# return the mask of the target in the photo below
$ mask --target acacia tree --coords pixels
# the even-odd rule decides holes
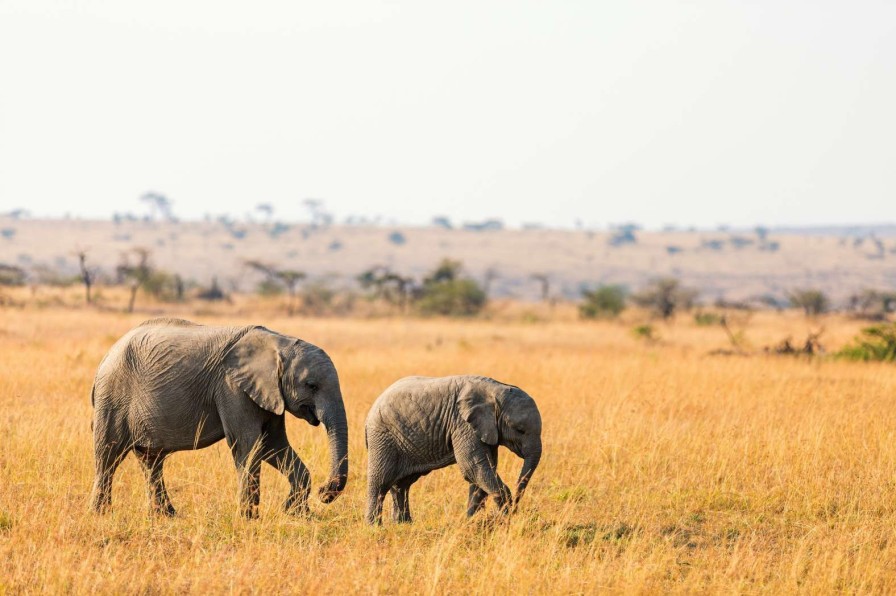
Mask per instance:
[[[117,277],[120,283],[127,283],[130,289],[129,304],[128,302],[127,312],[132,313],[134,309],[137,292],[141,286],[147,283],[151,276],[152,272],[149,260],[151,253],[149,249],[141,247],[137,247],[130,250],[137,258],[137,264],[131,264],[128,252],[122,253],[122,261],[116,268]]]
[[[296,291],[299,282],[307,277],[305,273],[301,271],[289,269],[279,269],[275,266],[255,260],[248,260],[245,264],[249,267],[265,275],[268,282],[274,284],[281,285],[286,288],[289,298],[287,305],[287,313],[290,317],[295,313],[297,304]]]
[[[533,273],[529,277],[539,283],[540,287],[540,297],[543,302],[547,302],[549,298],[550,288],[550,277],[545,273]]]
[[[140,196],[140,201],[148,204],[150,208],[153,219],[160,214],[166,221],[174,221],[175,219],[172,211],[171,202],[166,196],[160,193],[149,191]]]
[[[79,262],[80,274],[81,280],[85,288],[85,296],[87,305],[92,303],[91,289],[94,279],[94,273],[90,270],[88,268],[86,264],[87,252],[86,250],[80,250],[76,252]]]
[[[678,310],[687,310],[692,306],[697,296],[697,290],[683,286],[677,278],[662,278],[652,281],[646,288],[631,296],[631,300],[637,305],[648,309],[665,320],[671,319]]]
[[[260,203],[255,206],[255,210],[260,213],[265,217],[265,221],[269,222],[273,215],[274,209],[272,204],[268,203]]]
[[[788,298],[793,307],[802,309],[807,317],[812,317],[825,313],[829,308],[830,302],[826,294],[817,289],[799,289],[789,293]]]
[[[384,266],[375,266],[360,274],[357,278],[359,284],[362,288],[372,292],[373,299],[382,299],[390,304],[397,305],[402,312],[407,312],[414,290],[414,279],[409,276],[403,276]]]
[[[483,281],[483,290],[487,296],[490,295],[491,287],[494,281],[500,277],[498,270],[494,267],[490,267],[484,272]]]

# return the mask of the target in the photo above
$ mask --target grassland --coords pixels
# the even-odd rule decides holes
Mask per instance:
[[[263,470],[261,519],[245,522],[236,513],[236,476],[225,445],[173,456],[166,467],[167,483],[179,515],[172,520],[149,517],[141,472],[132,458],[123,463],[114,486],[114,513],[100,518],[86,511],[92,476],[89,388],[99,359],[118,336],[147,316],[57,307],[0,310],[0,592],[142,593],[223,592],[435,593],[754,592],[895,592],[896,578],[896,370],[894,366],[775,356],[710,356],[728,343],[720,329],[696,326],[688,317],[657,327],[660,340],[649,344],[631,334],[636,314],[620,322],[577,322],[569,311],[466,321],[402,319],[286,319],[262,308],[237,305],[226,310],[179,313],[204,323],[261,323],[325,347],[339,367],[349,418],[351,471],[347,492],[331,506],[314,503],[311,518],[288,517],[279,510],[288,486],[271,468]],[[366,463],[362,420],[381,389],[405,374],[484,373],[521,386],[535,397],[543,413],[545,456],[518,515],[504,522],[488,514],[469,522],[463,517],[466,488],[456,467],[422,478],[412,491],[414,525],[370,528],[362,522]],[[756,315],[746,330],[754,348],[805,333],[808,324],[797,314]],[[328,461],[323,431],[289,418],[289,437],[320,483]],[[824,342],[834,349],[849,340],[860,324],[833,316],[825,320]],[[520,461],[502,449],[501,474],[506,480],[515,477]]]

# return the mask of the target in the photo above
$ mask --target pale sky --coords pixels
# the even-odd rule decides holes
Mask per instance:
[[[633,220],[654,228],[663,225],[882,223],[896,219],[896,2],[805,0],[592,1],[358,2],[172,2],[0,0],[0,212],[23,206],[36,215],[110,216],[114,211],[144,212],[137,198],[150,189],[167,195],[183,219],[225,212],[241,217],[257,203],[270,202],[284,219],[303,217],[302,199],[319,197],[339,219],[354,213],[422,224],[441,213],[459,221],[498,217],[513,225],[528,221],[568,227],[577,219],[592,227]]]

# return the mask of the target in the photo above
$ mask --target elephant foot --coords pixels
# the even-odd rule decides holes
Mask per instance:
[[[495,501],[502,515],[507,515],[510,513],[513,506],[513,497],[508,487],[503,486],[501,492],[495,496]]]
[[[111,510],[111,503],[107,502],[93,502],[90,507],[92,512],[99,515],[103,515],[108,514]]]
[[[241,515],[246,519],[251,520],[258,519],[259,516],[258,507],[257,505],[252,505],[248,506],[243,506],[241,509]]]
[[[177,514],[175,508],[169,503],[153,507],[152,512],[156,515],[166,517],[175,517]]]
[[[90,508],[94,513],[102,515],[111,512],[111,499],[110,495],[102,494],[94,494],[91,498]]]
[[[310,514],[310,509],[307,502],[307,498],[289,497],[284,503],[284,512],[289,515],[298,516],[306,516]]]

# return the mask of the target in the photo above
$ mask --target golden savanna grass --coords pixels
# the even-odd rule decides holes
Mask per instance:
[[[894,592],[896,578],[896,366],[770,356],[711,356],[728,342],[718,328],[697,327],[688,316],[657,328],[661,340],[649,344],[631,334],[632,322],[580,322],[563,310],[555,316],[497,316],[493,320],[337,319],[286,318],[245,307],[180,314],[208,324],[260,323],[320,345],[330,353],[340,372],[350,425],[350,477],[346,493],[329,507],[314,501],[311,518],[291,518],[279,510],[288,486],[270,467],[263,470],[261,518],[246,522],[236,514],[236,474],[226,445],[172,455],[166,466],[167,483],[179,516],[170,520],[149,516],[142,475],[132,457],[121,466],[114,485],[114,512],[101,518],[86,510],[93,472],[89,393],[96,365],[116,338],[149,315],[50,307],[0,310],[0,592],[124,592],[128,593],[237,592],[533,593],[656,592]],[[518,514],[505,522],[490,513],[468,522],[464,517],[466,488],[455,466],[424,477],[412,490],[413,525],[370,528],[363,523],[366,465],[362,422],[371,403],[393,380],[408,374],[440,375],[453,373],[482,373],[523,387],[538,401],[544,420],[545,456]],[[290,417],[289,436],[319,485],[328,464],[324,432]],[[746,334],[756,347],[804,334],[808,324],[796,314],[754,316]],[[823,339],[833,349],[847,342],[861,325],[829,317]],[[520,461],[502,449],[500,471],[507,482],[517,474]]]

